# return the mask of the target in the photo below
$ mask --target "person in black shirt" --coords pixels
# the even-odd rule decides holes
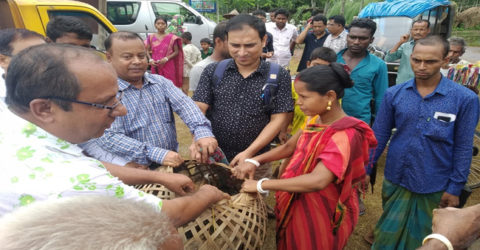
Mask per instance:
[[[307,63],[313,50],[319,47],[322,47],[329,33],[326,30],[327,19],[322,15],[315,15],[312,19],[307,25],[304,31],[297,37],[296,42],[298,44],[305,43],[303,54],[298,67],[297,72],[299,72],[307,67]],[[312,29],[312,31],[309,30]]]
[[[273,36],[270,32],[266,32],[267,38],[266,45],[263,47],[262,54],[261,58],[264,60],[267,58],[271,58],[272,57],[274,53],[273,40]],[[266,13],[262,10],[257,10],[253,12],[252,11],[252,15],[259,18],[265,23],[266,23]]]
[[[291,92],[291,78],[287,71],[280,67],[277,77],[278,89],[270,109],[266,109],[263,105],[262,98],[263,88],[269,75],[270,63],[259,59],[266,39],[266,30],[265,25],[258,17],[242,14],[231,19],[227,24],[228,49],[233,59],[227,66],[221,80],[214,82],[214,71],[219,63],[213,63],[207,66],[201,76],[199,84],[194,94],[193,99],[211,122],[213,132],[220,146],[230,162],[230,166],[234,166],[260,153],[268,151],[270,142],[277,136],[282,126],[288,122],[288,112],[293,112],[293,102]]]

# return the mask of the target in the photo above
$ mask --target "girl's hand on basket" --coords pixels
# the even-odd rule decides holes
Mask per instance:
[[[194,191],[195,187],[195,186],[190,178],[182,174],[170,173],[169,175],[162,183],[166,188],[174,192],[178,195],[183,196]]]
[[[231,170],[233,171],[232,172],[233,176],[237,178],[238,179],[243,179],[247,178],[249,179],[253,179],[256,170],[256,166],[251,163],[247,162],[243,162]]]
[[[247,181],[246,179],[242,185],[242,187],[241,191],[249,193],[253,193],[257,192],[257,180],[251,180],[247,179]]]

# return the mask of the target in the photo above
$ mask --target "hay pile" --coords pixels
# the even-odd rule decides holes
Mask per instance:
[[[456,27],[471,28],[476,27],[474,26],[480,25],[480,7],[472,7],[458,14],[456,17],[454,26]]]

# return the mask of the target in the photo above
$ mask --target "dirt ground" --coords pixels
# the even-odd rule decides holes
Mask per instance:
[[[383,179],[383,174],[385,157],[385,153],[379,161],[377,179],[373,193],[370,191],[365,194],[365,204],[367,208],[366,213],[362,216],[359,217],[359,221],[353,233],[350,237],[345,249],[350,250],[357,250],[370,249],[370,247],[363,238],[375,225],[382,212],[381,195],[381,186]],[[179,152],[185,159],[189,159],[188,147],[192,141],[192,138],[188,129],[178,116],[175,116],[177,128],[177,137],[180,145]],[[272,250],[276,249],[275,238],[275,219],[269,219],[266,240],[262,249],[267,250]],[[480,194],[479,189],[475,189],[467,202],[467,206],[473,205],[480,202]],[[296,74],[296,67],[301,56],[301,50],[297,50],[290,66],[292,74]],[[274,198],[274,194],[270,193],[267,202],[273,207],[275,203]]]

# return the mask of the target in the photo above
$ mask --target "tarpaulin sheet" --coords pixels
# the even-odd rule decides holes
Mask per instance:
[[[408,17],[413,18],[422,13],[426,11],[434,8],[438,6],[447,5],[451,3],[447,0],[388,0],[383,2],[370,3],[359,13],[358,17],[363,18],[387,17],[398,16],[404,16]]]

